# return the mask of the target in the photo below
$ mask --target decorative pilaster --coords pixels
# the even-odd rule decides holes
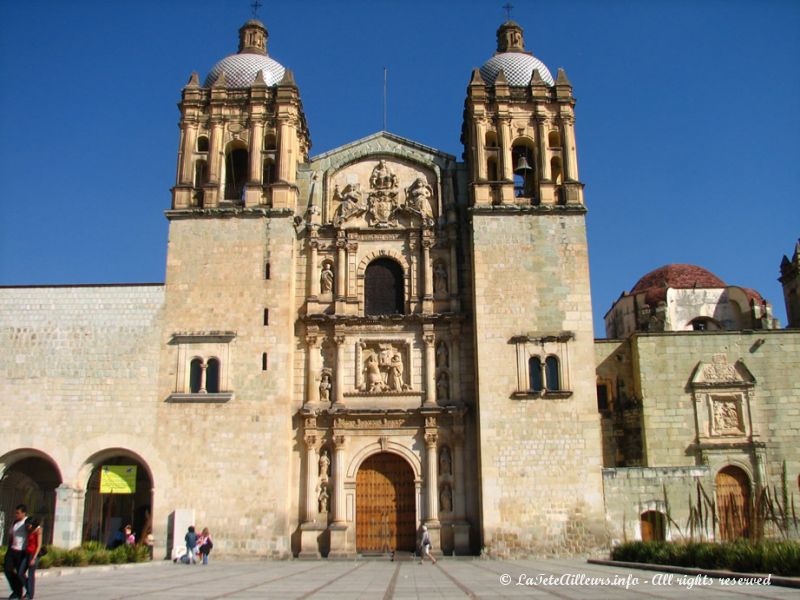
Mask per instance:
[[[345,457],[346,437],[343,435],[334,435],[333,439],[334,449],[333,465],[334,469],[333,480],[334,487],[333,502],[334,515],[333,516],[333,524],[345,525],[346,519],[344,484],[345,474]]]
[[[339,407],[343,407],[344,403],[344,385],[343,381],[344,377],[344,346],[346,339],[344,335],[334,335],[334,341],[336,345],[336,360],[335,381],[335,385],[333,405]]]
[[[53,530],[53,545],[65,548],[80,546],[84,504],[84,491],[76,487],[72,487],[62,483],[55,490],[56,497]]]
[[[355,273],[357,268],[357,256],[358,244],[357,242],[348,240],[346,247],[347,261],[347,269],[348,273]],[[358,298],[357,299],[356,276],[347,277],[347,300],[351,302],[357,302]],[[355,231],[351,235],[356,236]]]
[[[579,181],[574,130],[574,116],[570,114],[562,114],[560,119],[562,138],[562,152],[564,163],[565,181]]]
[[[429,407],[436,406],[435,373],[435,337],[432,330],[429,330],[423,334],[423,340],[425,344],[425,397],[423,406]]]
[[[344,308],[338,304],[345,300],[346,294],[346,265],[347,257],[346,252],[347,244],[343,231],[339,231],[336,243],[337,253],[336,267],[335,296],[337,303],[336,309],[337,313],[343,312]]]
[[[309,251],[308,282],[308,300],[312,301],[316,301],[320,294],[320,274],[318,271],[318,254],[319,242],[316,230],[313,230],[308,242]]]
[[[501,152],[499,170],[499,179],[506,181],[513,181],[513,164],[511,148],[512,141],[511,137],[510,118],[506,117],[498,118],[499,131],[498,141]]]
[[[487,159],[485,146],[486,142],[486,129],[485,124],[481,118],[475,121],[475,138],[474,142],[476,150],[477,162],[474,175],[478,181],[486,181],[488,176],[487,171]]]
[[[318,463],[317,454],[320,444],[320,440],[317,430],[313,429],[309,429],[305,431],[304,440],[306,447],[306,482],[305,507],[304,514],[306,523],[315,522],[318,513],[316,505],[317,467]]]
[[[429,527],[434,526],[438,528],[439,524],[438,513],[438,457],[437,452],[438,434],[435,427],[426,427],[424,436],[426,455],[426,492],[427,506],[426,525]]]
[[[450,381],[450,393],[451,403],[459,405],[463,405],[463,400],[461,392],[460,372],[460,344],[461,328],[458,323],[451,324],[449,361]]]
[[[186,185],[193,185],[194,181],[194,167],[192,159],[193,153],[196,146],[197,130],[197,124],[194,122],[184,121],[183,126],[183,145],[181,153],[181,161],[180,178],[179,183]]]
[[[456,554],[465,555],[470,553],[470,526],[466,520],[465,495],[464,448],[464,427],[461,421],[461,416],[458,416],[451,432],[451,437],[453,444],[453,474],[454,480],[453,501],[453,546]]]
[[[317,376],[320,371],[319,365],[320,351],[320,342],[318,332],[314,329],[310,328],[307,337],[306,335],[307,351],[306,393],[306,404],[316,404],[322,400],[319,396],[319,391],[316,382]]]
[[[547,120],[546,114],[537,112],[535,117],[537,128],[537,142],[538,154],[540,161],[540,170],[543,181],[550,181],[552,176],[548,159],[548,144],[547,135],[545,127]]]

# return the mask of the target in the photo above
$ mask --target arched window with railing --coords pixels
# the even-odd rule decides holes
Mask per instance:
[[[529,390],[535,392],[539,392],[543,390],[542,364],[541,359],[537,356],[535,356],[530,358],[528,362],[529,380]]]
[[[545,371],[546,387],[547,391],[557,391],[561,390],[560,371],[558,358],[554,356],[548,356],[545,361]]]

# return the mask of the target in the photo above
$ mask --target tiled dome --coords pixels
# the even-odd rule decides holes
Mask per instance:
[[[534,68],[548,86],[554,86],[554,80],[548,68],[538,59],[530,54],[519,52],[503,52],[495,55],[480,67],[480,73],[487,85],[493,85],[498,73],[502,69],[510,86],[527,87],[530,83]]]
[[[259,70],[263,71],[264,79],[267,86],[276,85],[283,77],[285,69],[282,65],[268,56],[260,54],[242,53],[228,56],[217,63],[211,70],[206,78],[204,86],[208,87],[212,86],[224,71],[226,86],[230,88],[239,88],[250,87],[254,81]]]
[[[683,264],[669,264],[654,270],[640,278],[632,289],[630,294],[646,293],[646,303],[654,305],[658,302],[665,300],[667,288],[680,289],[703,288],[723,288],[727,287],[725,282],[706,269],[695,265]]]

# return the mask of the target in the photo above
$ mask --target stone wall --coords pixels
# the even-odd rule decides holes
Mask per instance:
[[[592,323],[584,216],[473,214],[473,250],[476,366],[479,421],[479,444],[484,546],[491,555],[556,555],[586,552],[604,543],[605,531],[600,508],[602,501],[600,421],[596,406]],[[528,394],[527,357],[544,351],[559,353],[563,386],[569,393],[547,395]],[[567,342],[552,342],[544,338],[560,332],[572,332]]]

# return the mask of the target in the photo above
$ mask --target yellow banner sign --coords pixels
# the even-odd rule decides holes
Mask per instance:
[[[136,490],[137,465],[106,465],[101,467],[100,490],[100,494],[133,494]]]

